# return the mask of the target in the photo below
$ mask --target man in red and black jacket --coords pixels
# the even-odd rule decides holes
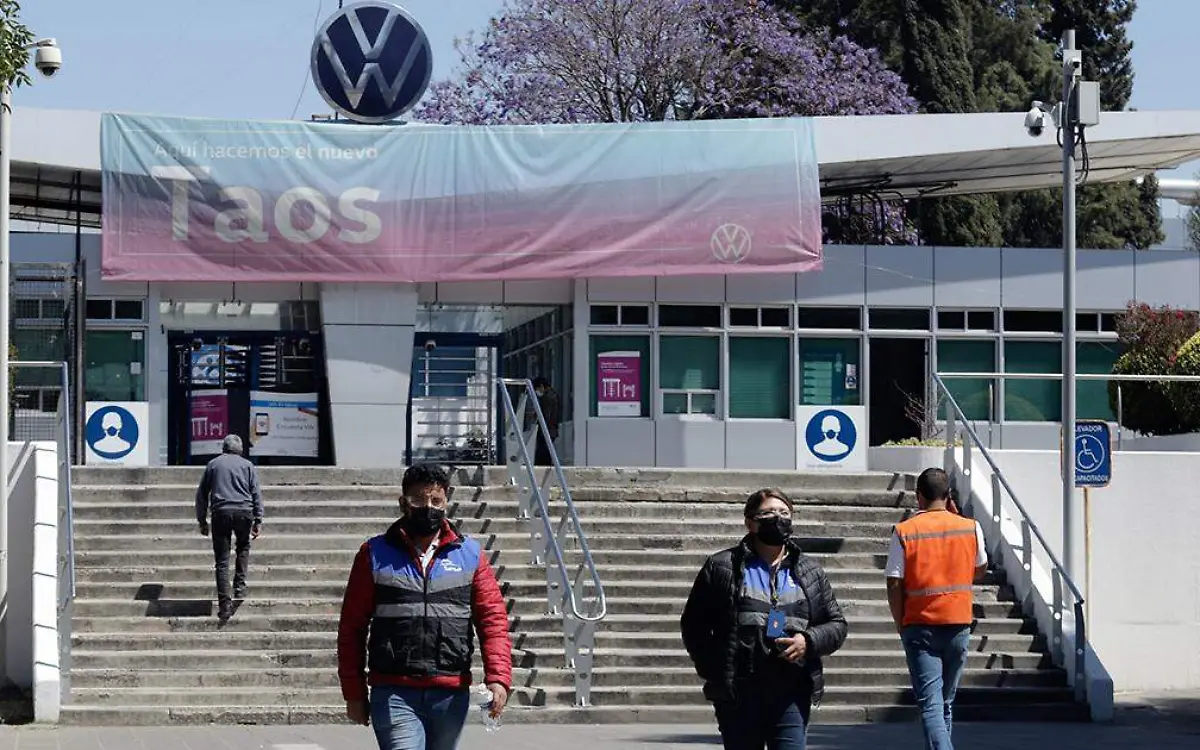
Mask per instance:
[[[480,637],[485,683],[492,694],[491,715],[497,718],[504,709],[511,687],[511,646],[506,605],[493,571],[479,543],[456,532],[447,520],[449,477],[441,467],[415,464],[402,478],[402,517],[383,534],[365,542],[354,560],[341,611],[338,641],[338,673],[348,716],[354,723],[373,726],[381,750],[454,750],[470,707],[471,666],[476,630]]]

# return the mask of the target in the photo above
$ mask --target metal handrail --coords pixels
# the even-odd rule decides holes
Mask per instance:
[[[963,462],[968,484],[966,501],[970,503],[971,445],[976,447],[992,471],[993,481],[1005,490],[1022,517],[1022,523],[1039,543],[1051,563],[1052,582],[1055,610],[1061,610],[1061,593],[1059,581],[1064,583],[1074,598],[1073,603],[1075,632],[1074,654],[1075,690],[1076,696],[1081,699],[1085,698],[1087,635],[1085,617],[1085,598],[1047,542],[1032,516],[1022,503],[963,412],[940,374],[933,372],[933,379],[947,400],[947,451],[954,451],[955,423],[960,421],[970,439],[963,441]],[[1055,612],[1053,622],[1056,643],[1065,662],[1065,645],[1061,638],[1062,618],[1061,612]],[[999,505],[998,492],[993,494],[993,520],[1000,529],[1003,517]],[[1032,576],[1032,555],[1026,550],[1026,569]]]
[[[590,703],[596,625],[607,615],[607,601],[597,568],[576,510],[564,472],[531,379],[496,378],[496,387],[500,390],[508,424],[505,449],[510,481],[518,485],[521,499],[519,517],[526,518],[535,515],[541,518],[540,525],[531,518],[529,523],[531,548],[534,564],[546,563],[548,615],[562,614],[565,666],[574,672],[576,707],[587,707]],[[524,427],[527,404],[535,414],[534,436],[540,435],[546,446],[566,510],[555,529],[551,526],[549,503],[537,478]],[[563,552],[563,545],[568,531],[572,531],[583,558],[573,578],[569,572]],[[585,573],[590,577],[592,591],[591,612],[581,602],[586,585]],[[509,386],[521,387],[520,407],[514,406]]]
[[[957,373],[937,373],[934,377],[945,379],[976,379],[980,380],[989,379],[1062,380],[1062,373],[1045,373],[989,372],[967,373],[959,372]],[[1200,376],[1194,375],[1138,375],[1085,373],[1080,373],[1075,376],[1077,380],[1116,381],[1183,382],[1200,382]]]
[[[67,571],[70,588],[70,599],[74,599],[76,595],[76,581],[73,512],[73,493],[72,460],[71,453],[73,445],[72,425],[73,415],[68,367],[66,363],[62,363],[61,375],[60,416],[62,422],[61,441],[59,448],[59,458],[62,474],[60,481],[60,492],[65,492],[65,515],[67,550]]]
[[[599,610],[598,614],[586,614],[581,611],[572,578],[567,568],[558,536],[550,525],[548,504],[536,477],[533,464],[525,441],[517,441],[523,463],[528,475],[543,523],[544,529],[564,586],[564,599],[569,600],[571,615],[583,621],[598,622],[607,615],[606,599],[596,566],[574,505],[565,476],[540,405],[534,397],[531,402],[537,418],[539,428],[552,458],[553,467],[561,489],[566,510],[565,519],[571,522],[583,556],[581,567],[585,567],[592,581]],[[515,407],[506,388],[501,387],[508,416],[515,424],[519,424]],[[502,386],[525,386],[530,391],[534,391],[529,379],[496,378]]]

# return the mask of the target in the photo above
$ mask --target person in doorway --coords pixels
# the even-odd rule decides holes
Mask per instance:
[[[559,397],[546,378],[540,376],[533,379],[532,383],[552,441],[558,439],[561,414]],[[536,466],[551,466],[553,461],[549,448],[539,427],[536,431],[537,439],[534,460]]]
[[[226,621],[232,616],[233,599],[245,599],[251,540],[258,538],[262,528],[264,509],[255,466],[242,456],[243,444],[239,436],[232,434],[224,437],[221,455],[211,460],[206,467],[196,492],[195,509],[201,535],[210,535],[209,517],[211,513],[211,534],[214,557],[219,620]],[[231,537],[234,543],[236,560],[232,594],[230,590],[229,561]]]
[[[748,496],[744,509],[744,522],[749,533],[738,545],[709,557],[696,578],[680,621],[684,644],[704,685],[704,694],[713,704],[725,750],[803,750],[812,706],[819,702],[824,690],[822,659],[840,649],[847,635],[847,624],[824,570],[811,558],[805,555],[792,537],[793,502],[779,489],[762,489]]]
[[[512,683],[511,645],[506,604],[486,554],[478,542],[459,534],[447,520],[449,477],[442,468],[415,464],[403,475],[401,505],[404,515],[383,534],[372,538],[360,547],[352,566],[341,610],[338,639],[338,676],[350,721],[373,727],[380,750],[455,750],[469,710],[472,657],[476,631],[480,637],[485,684],[491,693],[490,715],[498,718],[505,708]]]
[[[972,585],[986,572],[987,558],[983,534],[978,523],[951,510],[951,489],[946,471],[933,467],[919,474],[916,487],[919,512],[895,527],[890,543],[885,573],[890,610],[904,647],[912,685],[921,716],[927,750],[951,750],[952,711],[956,690],[966,661],[973,613]]]

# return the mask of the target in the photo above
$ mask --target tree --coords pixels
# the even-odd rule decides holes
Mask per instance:
[[[28,85],[31,81],[25,68],[29,58],[29,47],[34,41],[33,33],[20,22],[20,3],[16,0],[0,0],[0,84],[11,86]]]
[[[886,68],[876,54],[843,37],[804,28],[798,20],[759,0],[511,0],[478,38],[471,36],[456,45],[463,61],[455,78],[435,83],[416,115],[424,121],[474,124],[603,122],[803,115],[900,113],[913,111],[915,104],[900,77]]]
[[[921,103],[922,111],[1024,111],[1033,100],[1056,101],[1061,87],[1061,70],[1055,56],[1063,30],[1075,24],[1078,46],[1084,50],[1084,76],[1100,81],[1105,109],[1125,108],[1132,90],[1131,46],[1125,29],[1136,7],[1134,0],[874,0],[774,0],[777,4],[813,24],[833,26],[860,44],[878,49],[885,64],[901,72]],[[1061,244],[1061,190],[1042,190],[962,199],[927,200],[917,209],[922,240],[932,244],[1004,245],[1053,248]],[[1164,240],[1158,213],[1156,183],[1148,181],[1139,186],[1133,183],[1084,186],[1077,194],[1078,243],[1081,247],[1145,249]],[[952,85],[950,89],[931,85],[939,80]],[[960,83],[966,75],[970,87]]]
[[[1196,202],[1187,210],[1185,221],[1185,228],[1187,235],[1187,240],[1191,248],[1200,252],[1200,191],[1195,196]],[[1200,179],[1200,172],[1196,175]]]

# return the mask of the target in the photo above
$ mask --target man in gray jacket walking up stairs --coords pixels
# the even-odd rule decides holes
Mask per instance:
[[[210,535],[209,516],[211,512],[211,535],[213,546],[219,619],[223,622],[231,618],[233,600],[245,598],[251,540],[260,536],[263,517],[263,504],[255,466],[242,456],[243,444],[239,436],[231,434],[223,439],[223,454],[208,462],[197,490],[195,504],[200,533],[205,536]],[[231,541],[234,541],[236,559],[232,596],[229,579],[229,558]]]

